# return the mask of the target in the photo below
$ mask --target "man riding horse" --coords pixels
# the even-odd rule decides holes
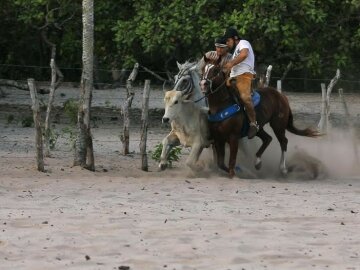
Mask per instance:
[[[254,67],[255,58],[253,50],[251,44],[246,40],[240,38],[238,33],[236,29],[232,28],[229,28],[225,31],[224,38],[226,41],[227,46],[233,51],[232,59],[225,64],[224,67],[225,70],[230,71],[230,77],[227,81],[227,86],[230,87],[236,88],[240,96],[240,98],[245,108],[250,124],[248,135],[249,140],[254,137],[258,131],[259,127],[256,121],[256,115],[252,101],[251,94],[251,85],[255,74]]]
[[[232,55],[229,53],[229,49],[227,44],[226,43],[226,39],[223,37],[217,37],[215,40],[215,51],[208,51],[205,55],[206,58],[215,61],[221,58],[220,62],[220,66],[223,66],[232,59]],[[202,72],[204,65],[205,67],[205,62],[204,57],[200,60],[199,69],[200,73]]]

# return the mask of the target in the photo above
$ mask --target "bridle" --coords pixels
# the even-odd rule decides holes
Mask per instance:
[[[200,84],[203,83],[205,83],[207,87],[207,90],[204,95],[201,99],[194,101],[196,102],[213,94],[219,91],[223,86],[226,82],[226,80],[225,80],[217,87],[213,90],[213,82],[216,78],[222,74],[222,70],[220,68],[219,70],[212,78],[208,78],[209,72],[215,65],[213,64],[207,64],[205,67],[204,73],[200,82]]]
[[[222,71],[221,68],[218,73],[211,78],[207,78],[209,74],[210,69],[216,66],[213,64],[207,64],[205,67],[205,71],[199,83],[199,84],[201,88],[201,82],[204,81],[209,84],[208,90],[204,93],[202,97],[197,99],[198,100],[194,100],[194,103],[197,103],[206,98],[210,95],[215,93],[219,91],[221,88],[226,82],[226,80],[213,90],[212,88],[212,84],[213,80],[217,77],[221,75]],[[179,82],[182,80],[186,80],[187,82],[185,87],[181,87],[181,88],[185,88],[184,90],[190,91],[193,86],[193,80],[191,72],[189,72],[192,68],[193,67],[189,67],[182,69],[177,75],[175,81],[175,86],[174,88],[175,90],[180,87],[180,86]]]

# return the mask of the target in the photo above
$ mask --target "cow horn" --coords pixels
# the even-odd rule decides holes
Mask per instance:
[[[166,86],[167,81],[165,80],[163,84],[163,92],[166,92],[165,88]]]
[[[169,91],[167,89],[166,91],[166,86],[169,82],[169,84],[173,83],[169,80],[164,80],[163,85],[163,92]]]

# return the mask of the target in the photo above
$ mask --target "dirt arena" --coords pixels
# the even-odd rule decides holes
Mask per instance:
[[[28,93],[7,89],[5,97],[0,100],[0,269],[131,269],[150,270],[169,269],[173,270],[212,269],[252,270],[265,269],[360,269],[360,202],[359,135],[360,95],[351,94],[346,96],[350,113],[350,127],[346,123],[342,105],[335,93],[332,99],[331,128],[326,136],[316,139],[301,138],[288,134],[289,144],[288,156],[289,175],[285,178],[279,174],[280,148],[275,138],[265,154],[261,171],[253,170],[254,153],[259,144],[257,140],[243,140],[238,159],[238,175],[232,180],[212,167],[210,150],[205,150],[201,157],[206,170],[195,175],[183,165],[189,151],[183,148],[180,162],[175,163],[171,169],[159,173],[156,163],[149,158],[149,172],[140,171],[141,160],[139,153],[139,110],[142,94],[140,89],[135,95],[131,134],[130,155],[123,157],[119,138],[122,128],[119,107],[124,99],[124,91],[98,90],[94,92],[94,114],[97,118],[93,128],[96,172],[91,172],[72,166],[73,154],[68,136],[60,136],[51,157],[45,159],[45,174],[35,170],[34,129],[21,127],[21,119],[30,113],[30,98]],[[320,117],[320,94],[300,94],[288,93],[297,126],[316,126]],[[162,91],[152,91],[150,95],[150,120],[147,149],[151,150],[169,133],[169,128],[160,124],[162,110]],[[61,88],[57,91],[54,127],[59,131],[70,125],[61,110],[61,104],[68,98],[76,96],[75,89]],[[9,115],[15,119],[9,122]]]

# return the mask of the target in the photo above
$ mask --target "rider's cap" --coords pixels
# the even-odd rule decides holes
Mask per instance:
[[[238,33],[236,29],[232,28],[230,28],[226,29],[226,30],[223,37],[226,39],[231,38],[238,39],[240,38]]]
[[[224,37],[217,37],[215,40],[215,46],[218,47],[223,47],[221,48],[227,47],[226,40]]]

